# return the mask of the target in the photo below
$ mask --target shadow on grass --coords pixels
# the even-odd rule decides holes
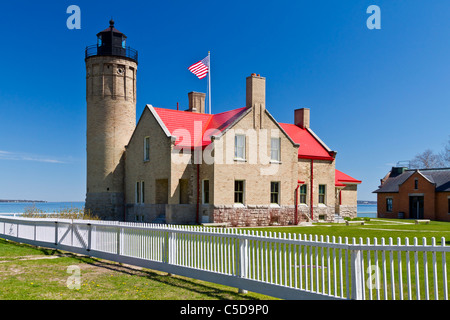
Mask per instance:
[[[212,299],[223,300],[236,300],[240,299],[245,300],[259,300],[259,299],[251,296],[235,292],[225,287],[221,288],[217,288],[207,285],[207,282],[200,283],[199,280],[191,279],[176,275],[161,274],[149,269],[141,268],[114,262],[99,259],[86,256],[73,255],[72,258],[76,259],[82,263],[120,273],[144,278],[177,288],[186,290],[200,294],[206,295]]]
[[[139,277],[162,283],[162,284],[208,296],[212,299],[221,300],[260,300],[249,295],[237,293],[237,289],[227,287],[217,288],[212,285],[210,287],[207,282],[188,278],[176,275],[171,276],[161,272],[159,273],[149,269],[141,268],[119,263],[87,256],[81,255],[59,250],[33,246],[26,244],[18,243],[2,239],[0,239],[0,245],[4,244],[24,248],[31,248],[40,251],[43,255],[50,256],[59,255],[79,261],[79,263],[89,265],[132,276]]]

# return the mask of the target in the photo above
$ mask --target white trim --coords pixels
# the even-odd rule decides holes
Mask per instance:
[[[245,207],[246,195],[245,197],[246,185],[246,180],[235,179],[234,181],[233,179],[233,202],[235,207]],[[235,182],[238,182],[236,181],[241,181],[243,182],[242,199],[242,203],[236,202],[235,201],[235,195],[236,191],[235,186]]]
[[[284,133],[284,134],[292,144],[296,147],[300,147],[300,144],[293,141],[292,139],[281,126],[276,120],[270,113],[267,109],[268,108],[265,108],[265,112],[269,117],[277,126],[280,130],[280,131]]]
[[[247,138],[245,134],[241,134],[237,133],[239,134],[235,134],[234,145],[234,159],[240,161],[245,161],[246,159],[246,146]],[[238,146],[238,137],[243,137],[243,146],[240,147],[243,147],[243,157],[239,157],[237,156]]]
[[[270,160],[272,164],[272,161],[276,163],[280,163],[281,161],[281,137],[271,137],[270,140]],[[277,150],[277,159],[272,159],[272,150]],[[273,149],[273,140],[277,140],[278,142],[278,147],[277,149]]]
[[[222,136],[238,123],[241,119],[247,115],[253,109],[251,108],[246,108],[248,109],[244,112],[232,123],[224,130],[219,133],[219,134],[211,136],[211,140],[212,139],[220,140]],[[225,113],[224,111],[223,113]]]
[[[307,127],[309,128],[306,128],[311,135],[313,135],[314,138],[329,152],[333,152],[334,151],[330,149],[317,135],[313,132],[311,128]]]
[[[271,207],[280,207],[281,197],[281,182],[279,181],[270,181],[269,198],[270,203],[269,201]],[[271,200],[272,191],[271,189],[272,183],[277,183],[278,185],[277,200],[279,201],[276,203],[272,203]]]
[[[167,137],[171,138],[175,138],[175,142],[176,141],[176,137],[172,136],[168,129],[167,128],[164,123],[161,119],[158,114],[155,110],[153,106],[147,103],[146,108],[148,108],[166,135]]]

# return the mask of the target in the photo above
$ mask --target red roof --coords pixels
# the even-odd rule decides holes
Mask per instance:
[[[327,150],[314,136],[311,132],[306,129],[301,128],[293,124],[278,123],[283,129],[290,137],[294,142],[300,145],[298,152],[298,158],[308,159],[327,160],[334,161],[334,157]]]
[[[199,113],[169,109],[157,108],[155,107],[154,109],[170,133],[172,135],[178,137],[174,145],[181,147],[204,147],[210,144],[212,135],[216,135],[223,131],[238,118],[244,113],[247,108],[245,107],[213,115],[209,114]]]
[[[350,183],[352,184],[357,183],[355,184],[360,184],[362,181],[355,179],[352,177],[336,169],[335,172],[335,182],[336,186],[346,186],[346,184]]]

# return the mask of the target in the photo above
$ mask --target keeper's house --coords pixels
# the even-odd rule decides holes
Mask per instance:
[[[426,219],[444,221],[450,221],[450,168],[439,168],[414,170],[401,167],[394,167],[381,181],[381,186],[373,193],[377,193],[377,216],[381,218],[393,218]]]
[[[86,208],[103,219],[186,224],[199,223],[228,223],[233,226],[253,226],[298,224],[303,221],[320,220],[334,221],[338,215],[356,217],[357,201],[357,185],[361,182],[335,169],[336,152],[327,147],[310,128],[310,110],[305,108],[294,110],[292,124],[278,123],[266,108],[266,78],[253,74],[246,79],[246,102],[244,106],[217,114],[205,114],[205,94],[194,92],[188,94],[189,106],[187,110],[167,109],[147,105],[136,123],[136,87],[137,51],[125,46],[126,37],[116,29],[112,20],[110,27],[98,34],[98,44],[86,49],[87,87],[87,185]]]

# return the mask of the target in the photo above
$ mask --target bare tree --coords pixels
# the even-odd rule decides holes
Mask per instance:
[[[450,167],[450,137],[444,149],[440,154],[440,156],[443,166],[448,167]]]
[[[427,149],[422,153],[418,154],[411,160],[410,164],[411,168],[416,169],[422,169],[433,168],[442,167],[443,165],[442,157],[438,154],[435,154],[431,149]]]

